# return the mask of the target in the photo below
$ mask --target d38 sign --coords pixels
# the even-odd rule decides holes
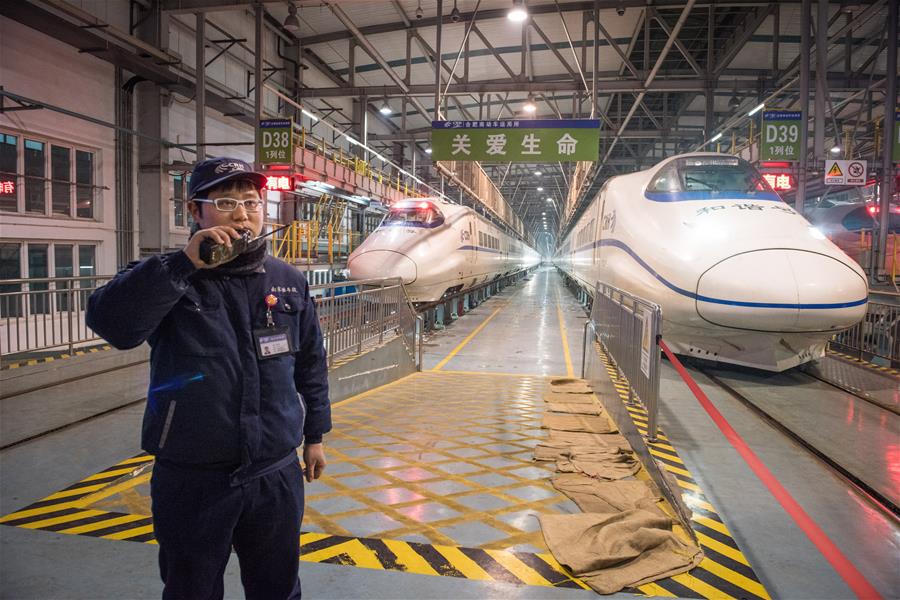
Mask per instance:
[[[760,152],[760,160],[782,160],[797,161],[800,157],[801,123],[801,113],[797,111],[764,111],[763,116]]]
[[[257,133],[257,162],[262,165],[281,164],[291,164],[293,160],[293,119],[271,119],[260,121]]]

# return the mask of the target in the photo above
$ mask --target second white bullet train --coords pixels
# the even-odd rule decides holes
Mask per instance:
[[[532,267],[540,262],[540,255],[526,244],[485,219],[470,208],[433,198],[418,198],[400,201],[394,204],[379,227],[352,252],[348,260],[348,268],[352,279],[401,277],[412,302],[420,303],[436,301],[446,294],[467,289],[496,278]]]
[[[663,337],[676,353],[775,371],[780,371],[824,355],[826,342],[836,332],[858,323],[865,316],[868,293],[866,278],[859,266],[781,199],[749,163],[733,156],[711,153],[696,153],[672,157],[647,170],[610,178],[561,244],[554,259],[557,265],[589,291],[601,280],[661,305],[663,316]]]

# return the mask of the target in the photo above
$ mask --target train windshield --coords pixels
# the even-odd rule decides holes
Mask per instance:
[[[441,212],[433,205],[429,203],[421,203],[408,206],[393,207],[385,218],[382,224],[384,226],[417,227],[433,228],[443,224],[444,218]]]
[[[722,192],[735,193],[773,192],[771,188],[762,176],[747,161],[730,157],[692,157],[676,160],[658,173],[646,190],[650,192],[707,192],[718,193]]]

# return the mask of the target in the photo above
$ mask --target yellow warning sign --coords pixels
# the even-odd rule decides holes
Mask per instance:
[[[829,177],[843,177],[843,174],[837,162],[834,162],[832,166],[828,172],[826,176]]]

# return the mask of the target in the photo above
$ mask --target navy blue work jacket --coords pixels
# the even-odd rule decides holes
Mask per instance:
[[[331,428],[326,356],[316,311],[305,277],[292,266],[272,257],[266,257],[263,272],[237,276],[212,275],[207,271],[198,271],[182,251],[135,262],[90,296],[87,312],[87,325],[116,348],[128,350],[147,340],[151,348],[151,377],[142,430],[142,448],[157,458],[187,466],[234,469],[239,478],[252,476],[295,452],[301,442],[318,443]],[[267,326],[265,297],[271,294],[279,300],[271,310],[275,326],[288,328],[294,353],[259,360],[252,332]]]

